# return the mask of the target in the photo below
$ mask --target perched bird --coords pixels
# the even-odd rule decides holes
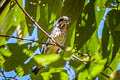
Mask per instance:
[[[62,16],[64,17],[61,17],[57,20],[54,28],[50,35],[60,46],[64,46],[66,38],[66,34],[67,28],[70,22],[70,19],[66,16]],[[43,54],[56,53],[56,54],[61,52],[61,48],[57,46],[53,45],[44,45],[44,47],[42,51]],[[38,72],[43,66],[39,65],[32,71],[34,74],[37,74]],[[53,43],[53,41],[52,40],[48,38],[46,42],[47,43]]]

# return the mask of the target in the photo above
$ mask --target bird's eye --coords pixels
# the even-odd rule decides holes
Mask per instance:
[[[58,20],[58,24],[59,23],[65,19],[62,18]]]
[[[69,24],[69,21],[64,21],[65,24]]]

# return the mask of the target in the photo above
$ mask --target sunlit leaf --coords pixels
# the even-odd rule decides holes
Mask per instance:
[[[18,74],[18,76],[22,77],[24,75],[24,71],[21,66],[17,66],[19,67],[16,67],[16,71]]]
[[[108,0],[96,0],[95,7],[95,13],[96,19],[97,27],[99,27],[100,22],[103,18],[105,11],[105,5],[107,1]]]
[[[42,55],[35,55],[34,58],[37,63],[43,65],[48,65],[56,61],[60,58],[60,55],[54,54],[46,54]]]
[[[85,71],[79,73],[78,78],[78,80],[86,80],[88,75],[88,71],[87,70],[83,70]]]
[[[67,47],[65,52],[64,53],[64,59],[66,60],[70,60],[72,56],[72,54],[76,51],[72,49],[73,48]]]
[[[75,70],[76,71],[83,70],[84,69],[86,65],[77,60],[70,60],[70,64],[71,68]]]
[[[4,67],[3,64],[5,61],[4,57],[0,54],[0,68],[3,68]]]

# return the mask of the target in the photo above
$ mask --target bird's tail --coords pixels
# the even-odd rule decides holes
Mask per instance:
[[[39,65],[38,65],[32,72],[36,75],[38,72],[43,66]]]

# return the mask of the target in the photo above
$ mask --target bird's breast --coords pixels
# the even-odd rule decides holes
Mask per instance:
[[[50,35],[53,37],[53,38],[59,45],[64,46],[66,38],[66,33],[65,32],[55,31],[57,32],[53,31],[55,32]],[[47,45],[44,53],[59,53],[61,50],[61,48],[57,46],[53,45],[48,45],[48,47]],[[50,39],[48,39],[47,43],[52,43],[54,42]]]

